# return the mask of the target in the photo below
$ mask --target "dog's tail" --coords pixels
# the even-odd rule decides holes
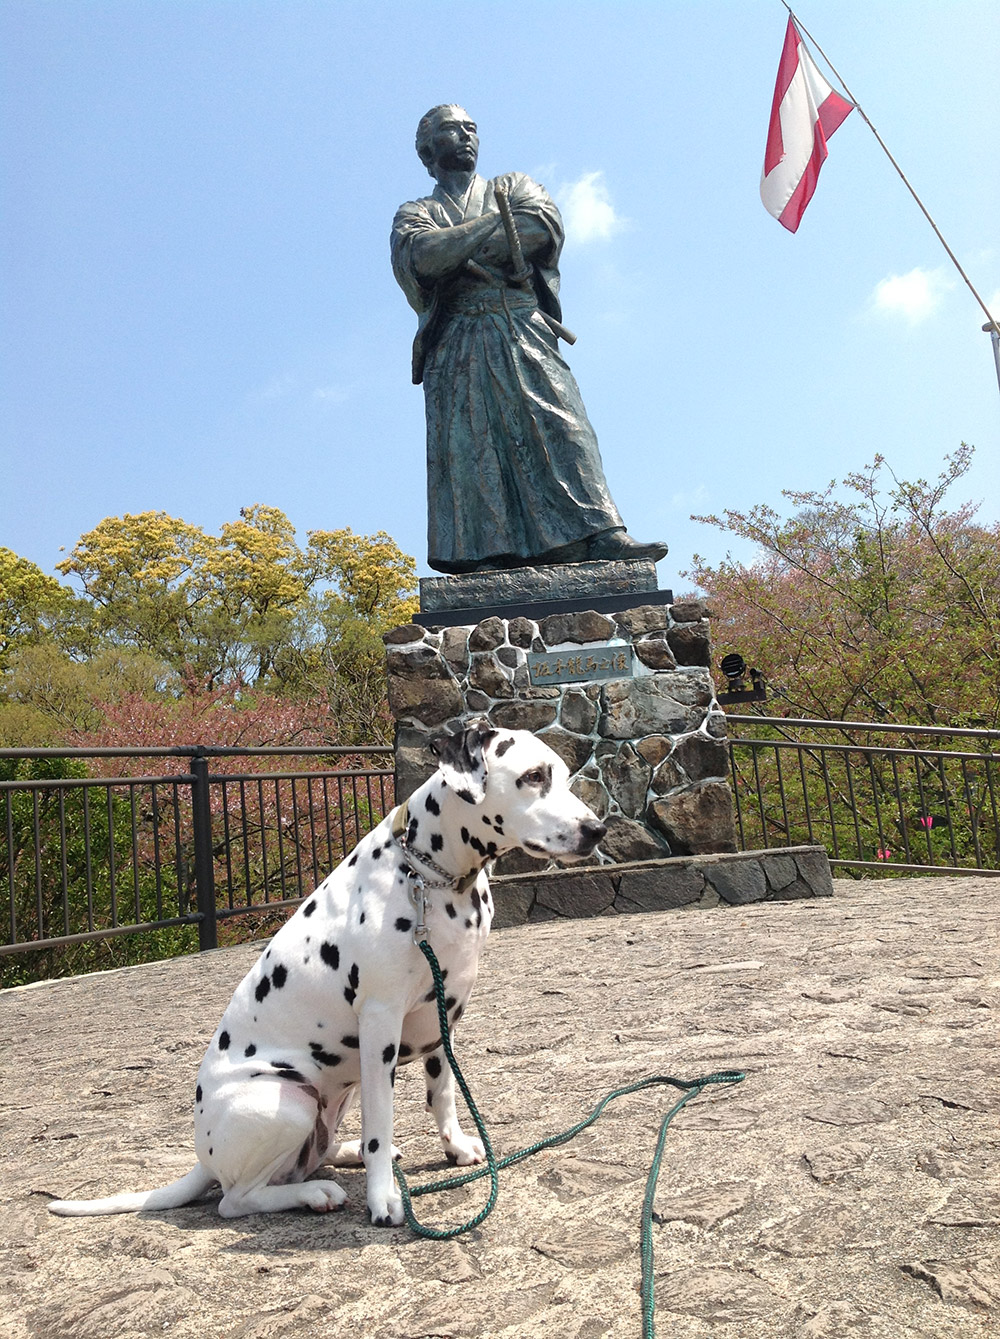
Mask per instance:
[[[215,1178],[199,1164],[185,1176],[168,1185],[148,1192],[128,1193],[93,1200],[54,1200],[47,1205],[48,1211],[61,1216],[89,1216],[176,1208],[187,1204],[204,1194],[214,1184]]]

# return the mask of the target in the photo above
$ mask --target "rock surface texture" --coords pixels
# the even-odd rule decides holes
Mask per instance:
[[[600,854],[609,863],[736,850],[724,716],[715,701],[710,665],[709,619],[705,604],[688,600],[668,605],[645,605],[608,614],[587,611],[555,614],[537,619],[489,617],[476,624],[427,629],[417,624],[403,625],[386,634],[388,699],[396,724],[396,794],[409,794],[435,769],[429,741],[442,729],[469,717],[484,717],[499,728],[524,728],[535,733],[564,759],[574,776],[573,789],[609,826]],[[630,648],[634,657],[634,676],[549,684],[529,673],[528,653],[549,653],[550,664],[584,661],[595,646]],[[541,866],[526,856],[507,857],[498,868],[502,874]]]
[[[491,939],[457,1051],[502,1155],[578,1122],[608,1090],[652,1072],[691,1077],[725,1067],[747,1071],[742,1086],[713,1090],[685,1107],[668,1135],[656,1206],[655,1257],[658,1334],[679,1339],[983,1339],[996,1332],[1000,1302],[996,989],[1000,963],[995,879],[837,881],[833,898],[555,922],[500,931]],[[503,1172],[498,1209],[475,1233],[441,1245],[366,1225],[361,1172],[337,1171],[351,1198],[340,1214],[289,1213],[222,1221],[210,1202],[152,1215],[57,1220],[44,1209],[49,1195],[89,1195],[158,1185],[190,1168],[195,1068],[232,989],[259,950],[250,946],[7,992],[0,998],[3,1206],[0,1228],[4,1339],[147,1339],[267,1339],[327,1333],[377,1339],[632,1339],[640,1334],[638,1220],[644,1182],[668,1090],[645,1091],[611,1105],[600,1122],[571,1142]],[[396,1088],[397,1140],[416,1181],[441,1164],[418,1073],[403,1068]],[[437,1224],[467,1219],[483,1196],[481,1181],[449,1196],[418,1199],[420,1218]]]

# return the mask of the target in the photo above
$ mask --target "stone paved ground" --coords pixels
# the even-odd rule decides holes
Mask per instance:
[[[721,1339],[975,1339],[995,1332],[1000,1298],[997,1094],[998,882],[948,878],[860,884],[838,881],[834,899],[524,925],[493,936],[460,1041],[467,1072],[502,1152],[574,1123],[606,1090],[649,1072],[695,1075],[718,1067],[745,1067],[746,1083],[689,1104],[669,1137],[657,1204],[656,1257],[659,1335]],[[190,1166],[191,1094],[201,1051],[254,950],[242,948],[9,992],[0,997],[3,1206],[0,1228],[3,1339],[136,1339],[140,1336],[246,1339],[322,1334],[404,1339],[438,1336],[484,1339],[620,1339],[639,1335],[637,1214],[664,1093],[655,1089],[624,1100],[572,1144],[507,1171],[497,1211],[475,1234],[441,1246],[365,1225],[361,1173],[340,1173],[351,1194],[347,1211],[321,1217],[302,1212],[223,1222],[208,1203],[161,1214],[66,1220],[46,1214],[46,1198],[153,1187]],[[398,1139],[418,1176],[438,1158],[417,1073],[402,1070],[397,1088]],[[480,1193],[475,1185],[419,1211],[440,1220],[467,1213]]]

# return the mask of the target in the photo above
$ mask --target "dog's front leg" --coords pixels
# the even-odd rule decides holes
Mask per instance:
[[[363,1006],[359,1019],[359,1038],[361,1074],[362,1155],[366,1169],[368,1209],[374,1226],[386,1227],[401,1224],[404,1218],[401,1198],[396,1190],[392,1172],[393,1098],[394,1078],[403,1021],[398,1012],[381,1004],[371,1003]]]
[[[427,1056],[424,1063],[427,1080],[427,1105],[435,1119],[446,1156],[450,1162],[462,1166],[471,1165],[485,1161],[485,1151],[482,1142],[465,1134],[460,1128],[456,1103],[456,1087],[455,1078],[442,1047]]]

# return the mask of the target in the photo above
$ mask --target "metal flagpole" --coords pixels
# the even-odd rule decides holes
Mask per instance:
[[[927,209],[869,118],[839,72],[816,40],[800,21],[786,0],[781,1],[796,27],[808,38],[842,86],[860,116],[872,132],[883,151],[895,169],[932,228],[958,272],[987,318],[983,330],[991,335],[998,376],[1000,384],[1000,326],[974,286]]]

